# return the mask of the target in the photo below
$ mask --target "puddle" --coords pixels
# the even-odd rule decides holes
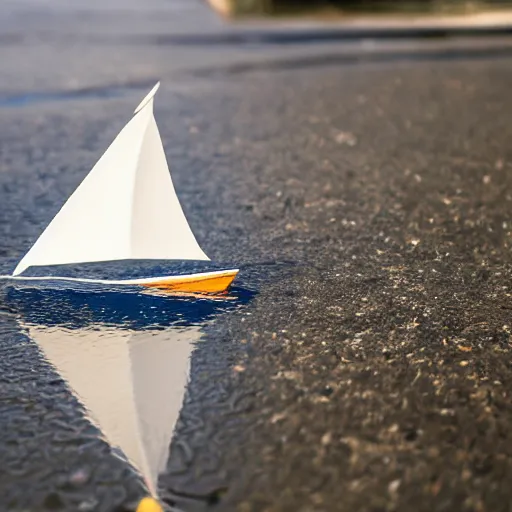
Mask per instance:
[[[53,91],[38,91],[29,93],[0,95],[0,107],[19,107],[28,106],[37,103],[60,101],[67,101],[79,99],[107,99],[120,97],[134,90],[144,90],[155,84],[156,79],[146,80],[146,81],[121,85],[115,85],[107,86],[82,88],[73,90]]]
[[[163,294],[121,293],[109,290],[95,293],[87,293],[69,289],[46,289],[13,284],[6,291],[6,303],[11,311],[17,313],[19,325],[40,348],[47,360],[53,365],[86,410],[90,419],[101,431],[111,446],[119,449],[143,477],[151,493],[157,494],[158,476],[166,466],[173,430],[179,416],[189,377],[190,359],[196,342],[200,340],[203,328],[218,314],[234,309],[249,301],[254,293],[235,287],[229,295],[211,299],[186,297],[182,298]]]

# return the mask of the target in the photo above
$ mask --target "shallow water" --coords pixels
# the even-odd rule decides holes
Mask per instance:
[[[228,294],[214,297],[180,297],[162,293],[141,292],[135,288],[127,292],[98,287],[85,290],[59,286],[49,288],[23,284],[4,284],[0,291],[0,310],[15,317],[18,326],[39,348],[46,359],[53,366],[83,407],[89,420],[100,430],[107,442],[121,453],[142,476],[150,492],[158,495],[158,475],[165,469],[174,427],[179,416],[190,375],[190,359],[196,343],[201,339],[203,329],[218,315],[239,307],[250,300],[254,293],[241,288],[233,288]]]

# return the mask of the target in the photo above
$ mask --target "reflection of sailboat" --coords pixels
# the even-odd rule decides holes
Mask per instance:
[[[236,307],[248,301],[253,294],[245,290],[233,289],[231,300],[184,299],[157,294],[119,293],[108,291],[96,293],[54,288],[35,288],[17,284],[5,288],[5,294],[0,295],[0,300],[18,315],[19,322],[33,340],[38,343],[47,358],[67,382],[89,412],[91,417],[111,444],[120,448],[137,469],[143,474],[152,493],[156,493],[157,476],[164,466],[175,423],[178,417],[187,381],[190,356],[195,341],[199,339],[202,326],[216,314]]]
[[[180,411],[187,382],[190,357],[194,342],[201,337],[200,327],[188,327],[177,329],[136,331],[111,327],[103,327],[97,330],[85,329],[72,330],[60,327],[49,328],[32,325],[23,325],[28,331],[30,337],[39,344],[47,358],[67,382],[89,413],[93,421],[103,433],[111,445],[119,447],[128,459],[143,475],[152,493],[156,496],[157,478],[165,467],[172,433]]]
[[[92,279],[48,276],[44,277],[18,276],[29,267],[122,260],[209,260],[197,242],[186,219],[173,186],[157,125],[153,113],[153,98],[160,84],[157,84],[141,103],[132,118],[19,263],[11,276],[0,276],[9,279],[74,281],[99,284],[134,285],[171,289],[186,292],[221,292],[230,285],[237,273],[237,269],[172,276],[117,280]]]

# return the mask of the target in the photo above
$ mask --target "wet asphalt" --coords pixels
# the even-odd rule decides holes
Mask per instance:
[[[7,3],[0,19],[0,274],[10,270],[127,120],[140,99],[158,78],[164,81],[154,108],[178,194],[198,240],[215,262],[242,268],[236,284],[249,297],[237,306],[215,313],[194,353],[189,388],[171,447],[167,470],[160,480],[161,496],[169,506],[182,511],[510,511],[512,463],[511,348],[512,139],[511,119],[512,62],[508,42],[456,41],[401,43],[381,54],[379,47],[338,42],[280,46],[274,43],[181,44],[159,38],[163,34],[220,34],[227,29],[201,4],[170,2],[95,4],[27,1]],[[19,313],[4,284],[0,292],[0,511],[130,511],[147,491],[135,472],[98,436],[67,387],[18,324]],[[48,300],[36,307],[59,308],[59,304]]]

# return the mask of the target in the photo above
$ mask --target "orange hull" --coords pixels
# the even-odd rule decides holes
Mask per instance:
[[[211,276],[200,277],[200,275],[196,275],[187,279],[172,277],[165,279],[159,279],[158,281],[141,283],[143,287],[188,293],[217,293],[225,291],[231,285],[239,270],[231,270]]]

